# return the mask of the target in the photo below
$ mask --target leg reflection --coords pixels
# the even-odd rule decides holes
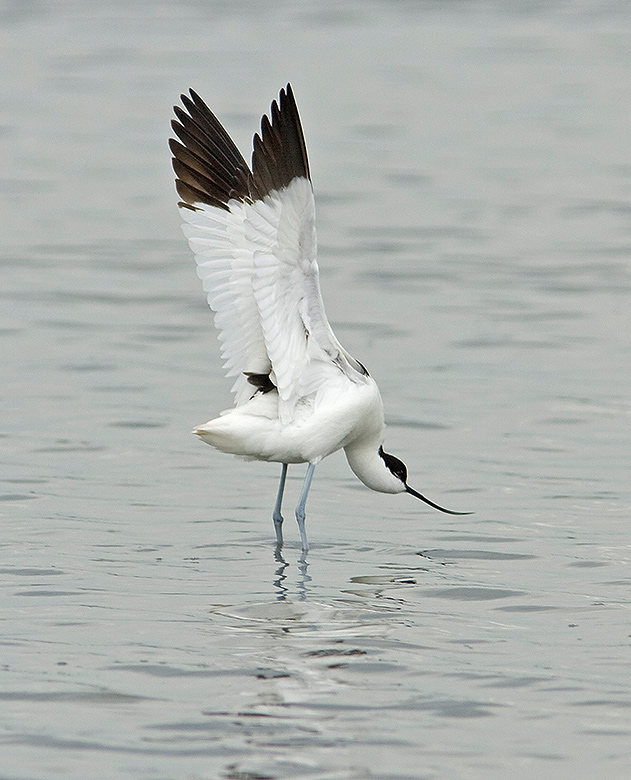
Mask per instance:
[[[307,554],[304,550],[302,555],[298,561],[298,565],[299,577],[297,581],[296,586],[298,593],[298,601],[304,601],[307,599],[309,591],[308,584],[313,580],[308,574],[308,569]]]
[[[275,561],[281,565],[274,572],[276,579],[273,580],[273,585],[277,589],[276,600],[286,600],[289,590],[283,583],[287,579],[285,572],[289,564],[283,558],[280,545],[277,545],[274,554]]]
[[[279,564],[274,572],[273,585],[276,591],[276,600],[283,601],[287,601],[291,600],[290,588],[288,587],[286,571],[289,565],[282,555],[281,548],[277,546],[274,553],[275,564]],[[308,573],[308,563],[306,553],[304,550],[297,562],[297,576],[295,585],[297,601],[305,601],[309,594],[310,589],[308,584],[313,580]]]

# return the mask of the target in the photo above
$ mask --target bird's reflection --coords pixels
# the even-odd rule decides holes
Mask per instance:
[[[286,600],[289,589],[283,584],[286,579],[285,571],[289,565],[282,556],[280,547],[278,544],[275,549],[274,556],[275,561],[281,565],[274,572],[276,579],[273,580],[273,584],[277,591],[276,598],[277,600],[282,601]]]
[[[273,585],[276,590],[276,599],[280,601],[285,601],[290,599],[290,588],[288,587],[286,571],[290,565],[284,558],[282,554],[281,547],[277,545],[274,552],[274,561],[279,564],[274,573]],[[300,557],[297,562],[297,567],[298,575],[295,585],[297,601],[304,601],[308,598],[309,590],[308,584],[313,580],[308,573],[308,568],[307,553],[303,550]]]

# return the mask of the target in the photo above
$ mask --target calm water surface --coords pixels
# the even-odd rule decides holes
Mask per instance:
[[[631,516],[630,470],[631,250],[631,14],[624,3],[332,2],[64,2],[4,3],[0,12],[1,357],[3,370],[0,573],[0,778],[4,780],[253,780],[591,778],[627,779],[631,772]],[[179,223],[166,144],[172,103],[191,85],[207,98],[247,154],[262,111],[290,78],[303,115],[317,197],[322,282],[330,318],[339,337],[379,381],[388,411],[388,448],[408,463],[411,484],[443,504],[476,513],[464,519],[440,515],[404,496],[375,495],[356,481],[339,453],[319,465],[309,503],[308,528],[313,549],[302,562],[291,511],[304,469],[289,471],[285,558],[274,558],[271,513],[279,468],[236,461],[197,442],[188,431],[231,403],[209,315]]]

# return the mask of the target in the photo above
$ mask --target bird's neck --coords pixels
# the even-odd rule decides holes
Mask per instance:
[[[379,453],[380,440],[355,442],[345,448],[346,457],[350,467],[356,476],[368,487],[375,491],[387,493],[399,493],[405,491],[405,485],[388,469]]]

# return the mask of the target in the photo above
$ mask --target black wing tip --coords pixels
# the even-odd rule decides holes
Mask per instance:
[[[271,192],[288,186],[293,179],[299,177],[311,180],[305,141],[292,86],[289,82],[280,90],[278,100],[272,100],[270,112],[262,117],[260,132],[255,134],[253,139],[252,172],[223,126],[204,101],[193,88],[180,95],[181,105],[174,106],[175,119],[170,123],[176,138],[170,139],[169,144],[173,157],[173,165],[176,175],[176,187],[181,199],[180,206],[192,207],[201,203],[228,210],[228,201],[234,199],[249,202],[263,198]]]
[[[168,143],[173,156],[172,163],[176,176],[176,188],[181,200],[178,206],[191,208],[200,203],[227,210],[229,199],[252,200],[252,175],[248,166],[238,149],[223,126],[195,90],[189,87],[189,94],[180,94],[181,104],[173,107],[176,118],[170,124],[177,139],[171,138]]]
[[[260,132],[255,134],[252,161],[253,178],[257,192],[261,198],[273,191],[283,189],[295,178],[305,178],[311,180],[305,140],[293,90],[289,81],[286,86],[280,90],[278,99],[272,101],[269,113],[262,117]]]

